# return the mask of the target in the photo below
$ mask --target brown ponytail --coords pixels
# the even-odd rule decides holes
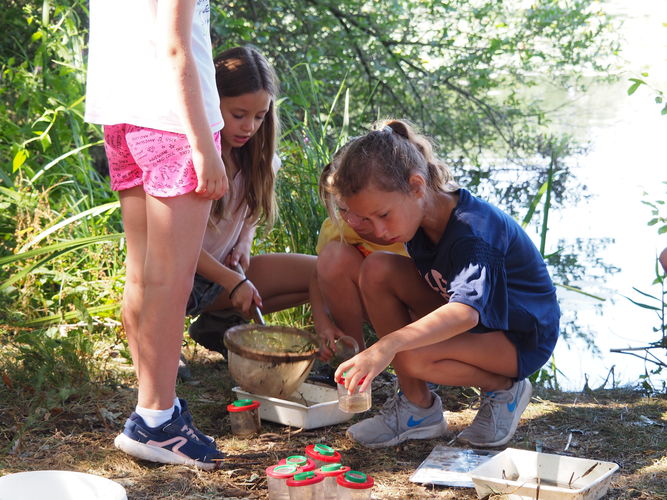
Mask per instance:
[[[330,194],[348,197],[357,193],[371,184],[379,189],[386,191],[400,191],[406,193],[410,190],[410,175],[419,174],[424,178],[428,187],[436,191],[452,191],[457,187],[446,164],[434,155],[432,142],[425,136],[418,133],[413,125],[404,120],[392,119],[378,122],[371,131],[347,144],[340,158],[331,168],[332,172],[328,174],[327,184],[323,186]]]

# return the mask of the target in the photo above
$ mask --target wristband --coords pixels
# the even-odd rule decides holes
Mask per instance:
[[[245,277],[235,285],[229,294],[229,297],[230,301],[233,295],[241,285],[243,285],[248,279],[249,278]]]

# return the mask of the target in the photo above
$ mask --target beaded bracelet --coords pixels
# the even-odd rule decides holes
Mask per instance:
[[[249,280],[247,279],[249,278],[245,277],[235,285],[229,294],[230,301],[233,295],[242,284]]]

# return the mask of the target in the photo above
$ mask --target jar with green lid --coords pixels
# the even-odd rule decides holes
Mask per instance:
[[[326,464],[335,463],[341,463],[341,455],[331,447],[324,444],[318,443],[306,446],[305,452],[307,457],[312,459],[318,467]]]
[[[302,471],[297,466],[293,465],[283,465],[277,464],[266,468],[268,495],[269,500],[289,500],[289,494],[286,481]]]
[[[337,477],[346,472],[350,471],[350,467],[337,463],[328,463],[330,464],[323,465],[314,471],[324,477],[322,489],[322,500],[337,500],[338,496],[337,487]]]
[[[259,413],[259,409],[260,403],[251,399],[242,399],[234,401],[226,407],[230,415],[230,421],[232,433],[240,436],[256,434],[261,431],[261,425]]]
[[[318,467],[313,460],[305,456],[301,455],[294,455],[280,460],[278,464],[284,464],[295,465],[301,468],[303,472],[313,471]]]
[[[366,411],[371,408],[372,399],[371,394],[371,389],[370,385],[365,391],[359,392],[358,388],[366,378],[362,378],[354,388],[351,394],[345,386],[345,377],[347,372],[344,372],[337,381],[337,386],[339,406],[340,410],[347,413],[358,413]]]
[[[361,472],[351,470],[337,476],[337,482],[338,500],[367,500],[371,498],[371,493],[374,482],[373,478]]]
[[[322,500],[322,494],[321,490],[324,477],[312,471],[297,473],[291,478],[286,480],[290,500]]]

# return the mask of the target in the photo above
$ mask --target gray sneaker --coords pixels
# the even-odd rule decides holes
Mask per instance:
[[[371,418],[366,419],[351,426],[347,431],[347,435],[353,440],[365,446],[373,448],[393,446],[409,439],[425,439],[439,437],[446,433],[447,427],[443,414],[441,399],[437,394],[433,394],[434,400],[432,405],[425,409],[411,403],[403,393],[399,393],[385,403],[379,414]]]
[[[511,439],[515,432],[522,414],[530,401],[532,391],[532,387],[529,381],[525,379],[514,383],[510,389],[490,392],[482,394],[478,412],[470,426],[464,429],[456,438],[475,447],[495,447],[505,445]]]

